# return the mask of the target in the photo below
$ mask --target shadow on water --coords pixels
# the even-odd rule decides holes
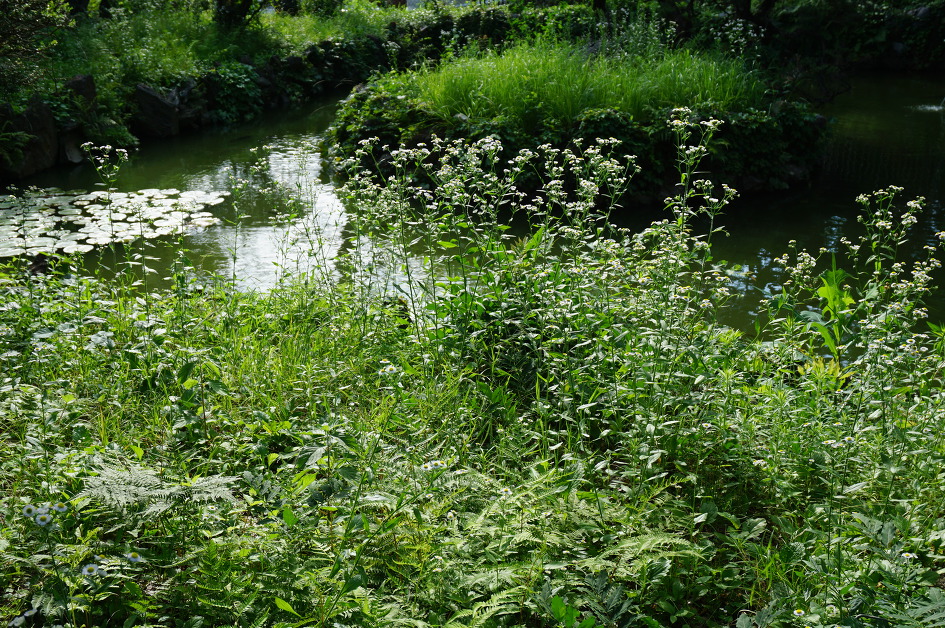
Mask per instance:
[[[716,257],[740,264],[755,277],[763,293],[746,301],[741,309],[741,325],[748,324],[759,308],[761,295],[779,292],[782,272],[773,259],[786,251],[788,242],[795,239],[799,246],[814,251],[824,248],[834,251],[841,237],[855,238],[859,233],[857,196],[895,185],[905,188],[899,197],[903,209],[906,201],[922,196],[926,198],[926,210],[913,230],[915,250],[937,241],[934,234],[945,229],[942,194],[945,189],[945,81],[940,77],[901,77],[886,74],[854,78],[851,90],[838,98],[822,112],[833,119],[832,134],[821,173],[808,189],[739,199],[728,208],[722,221],[730,236],[716,239],[714,249]],[[945,319],[945,295],[937,294],[929,305],[932,318]],[[943,274],[936,283],[945,286]]]

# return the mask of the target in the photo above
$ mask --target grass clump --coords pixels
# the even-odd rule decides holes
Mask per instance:
[[[392,152],[394,176],[382,182],[355,168],[342,192],[351,210],[345,245],[322,273],[289,276],[269,294],[247,293],[178,270],[166,291],[82,277],[63,267],[39,276],[4,268],[0,325],[3,517],[0,521],[0,617],[11,622],[44,621],[76,628],[110,623],[177,626],[585,626],[795,626],[942,625],[945,597],[938,584],[945,534],[941,493],[944,344],[940,327],[921,327],[939,246],[931,244],[916,260],[897,257],[922,202],[897,205],[895,188],[864,197],[864,236],[819,254],[789,250],[769,312],[750,334],[720,323],[740,274],[711,258],[716,229],[695,230],[696,219],[711,223],[735,192],[698,177],[717,123],[677,109],[668,127],[678,141],[679,182],[665,218],[639,233],[616,230],[607,222],[633,169],[606,139],[571,150],[542,147],[503,163],[499,141],[441,142]],[[436,187],[413,186],[410,175],[433,154],[441,157],[428,175]],[[536,195],[519,188],[522,176],[538,172],[544,184]],[[534,228],[524,236],[512,236],[509,222],[523,218]]]
[[[428,110],[446,121],[458,115],[483,119],[505,116],[517,127],[530,128],[549,122],[572,127],[583,112],[593,109],[612,109],[641,121],[651,121],[658,111],[684,104],[691,107],[735,110],[760,106],[764,95],[764,85],[738,62],[694,53],[688,50],[665,50],[655,55],[635,56],[596,54],[577,44],[540,42],[515,46],[504,51],[465,57],[422,72],[398,76],[398,90],[413,94]]]

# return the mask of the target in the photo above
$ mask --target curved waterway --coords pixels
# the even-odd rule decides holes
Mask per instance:
[[[120,192],[131,194],[144,189],[227,195],[222,202],[204,208],[220,221],[188,229],[185,233],[127,245],[155,258],[148,265],[165,272],[182,246],[199,271],[236,279],[241,287],[263,289],[271,287],[284,272],[310,268],[312,264],[330,264],[345,244],[346,214],[321,166],[317,144],[334,117],[335,101],[324,101],[298,111],[277,113],[252,126],[149,144],[133,155],[115,184]],[[736,200],[721,221],[731,236],[714,239],[716,258],[740,264],[763,290],[744,300],[739,316],[746,325],[756,314],[761,298],[779,290],[780,270],[774,261],[792,239],[808,249],[834,248],[840,236],[856,236],[857,195],[894,185],[905,187],[901,201],[924,195],[928,209],[915,229],[919,245],[932,240],[935,233],[945,229],[942,201],[945,184],[945,81],[941,78],[879,76],[854,78],[848,90],[821,111],[835,120],[832,138],[823,170],[810,188]],[[26,182],[30,185],[77,192],[96,190],[97,175],[87,166],[44,173]],[[296,217],[274,216],[271,211],[280,186],[301,197]],[[945,312],[941,295],[932,312]]]
[[[214,224],[192,227],[178,234],[124,244],[125,254],[141,253],[156,279],[166,275],[181,249],[201,274],[234,279],[244,289],[269,289],[287,272],[310,269],[313,265],[330,263],[342,245],[345,216],[330,180],[324,175],[318,148],[322,135],[334,118],[337,100],[332,98],[295,111],[275,113],[252,125],[234,129],[148,143],[132,153],[129,161],[124,164],[114,185],[119,194],[137,195],[141,190],[199,192],[207,196],[222,195],[222,201],[205,208],[218,220]],[[54,187],[52,198],[102,189],[98,175],[88,164],[72,168],[46,171],[23,182],[44,191]],[[291,213],[274,214],[273,207],[285,208],[285,191],[299,198]],[[85,254],[89,265],[98,263],[98,252]]]

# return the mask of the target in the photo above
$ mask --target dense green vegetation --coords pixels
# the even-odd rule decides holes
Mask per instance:
[[[765,109],[785,98],[830,98],[838,84],[836,70],[856,66],[903,68],[936,68],[945,55],[945,4],[940,0],[906,3],[806,0],[747,3],[743,1],[616,0],[588,5],[520,1],[501,6],[453,7],[437,3],[412,11],[355,0],[343,4],[329,0],[283,1],[269,7],[251,0],[92,0],[71,0],[71,24],[63,24],[66,5],[16,2],[6,14],[0,56],[5,82],[0,88],[0,103],[10,102],[11,111],[0,110],[0,165],[20,159],[29,134],[15,118],[35,93],[51,106],[59,127],[84,141],[128,146],[147,133],[134,124],[141,107],[135,96],[139,82],[167,96],[183,118],[181,132],[251,119],[267,109],[291,105],[341,86],[346,88],[368,80],[372,74],[417,67],[460,55],[469,48],[493,51],[537,36],[568,43],[576,41],[618,49],[632,48],[641,19],[666,36],[665,43],[688,50],[696,64],[723,54],[759,72],[771,93]],[[76,75],[92,75],[97,89],[92,102],[67,84]]]
[[[939,59],[942,3],[674,1],[426,9],[415,11],[319,0],[273,12],[245,0],[199,3],[128,0],[79,6],[66,31],[34,5],[23,35],[38,47],[11,53],[18,64],[47,44],[41,71],[3,94],[20,109],[35,89],[91,139],[128,142],[137,82],[188,95],[209,123],[231,124],[338,84],[380,75],[345,105],[362,113],[335,127],[349,152],[336,154],[348,217],[343,246],[330,257],[317,230],[309,233],[316,271],[288,273],[270,293],[240,292],[232,278],[199,276],[182,243],[171,277],[155,277],[141,242],[108,245],[95,253],[106,266],[115,246],[127,253],[110,280],[87,272],[78,255],[15,261],[0,267],[0,619],[14,626],[297,627],[829,627],[945,626],[945,533],[943,403],[945,332],[924,309],[944,234],[937,234],[915,258],[899,253],[924,205],[893,187],[860,197],[863,236],[814,253],[792,247],[777,259],[778,283],[763,287],[767,308],[748,330],[723,325],[726,310],[752,278],[712,256],[716,220],[736,191],[703,179],[706,169],[774,178],[819,135],[808,109],[787,99],[815,93],[817,67],[834,64],[845,45],[851,60],[886,59],[888,36]],[[664,218],[637,233],[610,225],[635,178],[663,186],[674,175]],[[60,87],[75,72],[95,76],[97,98],[82,101]],[[293,190],[270,191],[279,215],[301,211]],[[107,150],[96,164],[109,190],[120,165]],[[24,138],[0,127],[0,157],[16,154]],[[528,225],[526,236],[511,236],[512,223]]]
[[[737,62],[697,56],[686,50],[661,52],[657,55],[639,55],[599,56],[573,45],[538,44],[512,48],[499,55],[463,59],[440,66],[434,71],[409,73],[399,76],[405,87],[393,91],[411,90],[436,115],[447,121],[456,116],[487,118],[504,115],[520,121],[522,128],[533,128],[542,122],[532,116],[536,110],[559,123],[572,122],[589,109],[611,108],[637,119],[645,119],[656,111],[680,103],[688,103],[693,107],[715,106],[726,109],[734,105],[748,107],[761,105],[764,86]]]
[[[396,151],[393,178],[382,184],[356,169],[343,192],[353,213],[348,247],[318,273],[290,275],[268,294],[236,292],[225,279],[193,277],[183,250],[169,290],[153,289],[155,278],[131,256],[114,282],[74,274],[67,258],[46,275],[7,266],[2,285],[3,432],[2,615],[16,625],[265,626],[933,626],[945,624],[945,596],[936,585],[943,553],[941,388],[945,340],[921,308],[939,247],[930,245],[920,260],[897,259],[922,202],[899,204],[895,188],[862,197],[864,236],[831,254],[790,250],[781,258],[782,284],[751,334],[718,323],[742,275],[712,259],[713,232],[694,231],[693,220],[716,216],[735,192],[696,177],[716,121],[696,125],[691,111],[676,110],[670,124],[679,143],[679,183],[664,220],[637,234],[612,229],[606,219],[632,170],[605,140],[575,152],[521,153],[510,170],[500,173],[496,140]],[[432,149],[443,155],[429,190],[410,185],[410,175]],[[534,199],[516,188],[520,177],[537,170],[545,183]],[[512,239],[505,225],[520,214],[534,226],[529,236]],[[418,242],[443,254],[411,261]]]
[[[715,53],[697,53],[670,45],[668,33],[644,19],[626,25],[620,37],[596,50],[589,46],[537,40],[510,47],[500,52],[472,53],[430,68],[384,75],[350,96],[342,105],[330,133],[330,152],[339,159],[353,155],[363,142],[376,138],[374,149],[361,164],[384,172],[390,162],[389,150],[401,146],[424,145],[432,135],[449,138],[500,138],[508,157],[523,149],[534,149],[543,143],[559,148],[601,137],[616,137],[636,157],[645,175],[634,182],[633,194],[663,197],[672,176],[673,139],[662,121],[671,109],[685,103],[706,120],[713,117],[726,121],[709,165],[713,173],[747,188],[782,188],[807,177],[816,166],[826,125],[803,105],[774,97],[758,74],[746,69],[744,62]]]

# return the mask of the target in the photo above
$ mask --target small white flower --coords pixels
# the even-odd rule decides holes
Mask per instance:
[[[795,609],[792,614],[796,617],[800,617],[805,615],[805,611],[800,609]]]
[[[134,551],[124,554],[125,558],[130,562],[134,563],[143,562],[144,558],[136,551]]]
[[[511,489],[507,487],[503,487],[499,492],[502,497],[509,497],[513,494]]]
[[[89,577],[100,575],[103,571],[98,565],[94,564],[87,564],[82,567],[81,574]]]
[[[24,506],[22,511],[23,515],[31,518],[39,514],[37,506],[30,504],[26,504],[28,505]]]
[[[38,526],[44,527],[52,522],[52,516],[45,513],[36,515],[34,520]]]
[[[63,502],[57,502],[51,506],[52,510],[60,513],[68,511],[68,505]]]

